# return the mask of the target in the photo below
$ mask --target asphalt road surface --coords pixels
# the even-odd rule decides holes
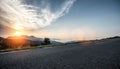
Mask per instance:
[[[15,52],[16,51],[12,52],[0,53],[0,69],[120,69],[120,44],[119,42],[110,44],[106,42],[107,43],[98,42],[100,43],[84,44],[69,44],[64,46],[52,47],[41,48],[26,50],[19,51]]]

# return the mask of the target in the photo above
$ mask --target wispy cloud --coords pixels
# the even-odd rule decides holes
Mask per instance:
[[[65,0],[61,5],[60,9],[56,10],[58,11],[52,12],[52,10],[50,4],[48,3],[43,2],[44,6],[44,8],[40,7],[39,9],[39,7],[35,7],[32,5],[30,5],[23,3],[23,0],[1,0],[0,3],[0,24],[6,26],[8,26],[15,29],[16,30],[37,30],[41,28],[42,27],[48,26],[49,25],[53,22],[57,20],[57,19],[61,17],[67,13],[68,13],[71,7],[75,1],[76,0]],[[37,10],[38,8],[39,10],[39,11]]]

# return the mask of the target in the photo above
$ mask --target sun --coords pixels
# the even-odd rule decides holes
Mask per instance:
[[[22,32],[16,31],[14,35],[17,36],[21,36],[23,34],[21,33]]]

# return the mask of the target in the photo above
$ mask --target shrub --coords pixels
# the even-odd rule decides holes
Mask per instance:
[[[44,38],[44,40],[43,44],[47,45],[50,44],[50,39],[48,38]]]

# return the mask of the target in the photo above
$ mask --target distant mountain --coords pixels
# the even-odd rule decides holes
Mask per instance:
[[[23,35],[25,36],[21,36],[23,37],[30,40],[35,41],[39,41],[43,42],[44,40],[44,38],[40,38],[33,36],[29,36]],[[60,42],[55,39],[52,39],[51,37],[50,42],[51,40],[51,44],[61,44],[61,42]]]
[[[119,39],[120,37],[120,36],[113,36],[115,37],[110,37],[102,39],[102,40],[107,39]]]
[[[53,41],[51,39],[51,44],[63,44],[61,42]]]
[[[24,35],[22,36],[9,36],[8,39],[13,39],[14,37],[14,39],[18,38],[22,38],[34,41],[43,41],[45,39],[41,38],[38,38],[34,36],[30,36]]]
[[[27,39],[35,41],[43,41],[44,39],[43,38],[39,38],[34,36],[25,36]]]
[[[105,43],[109,42],[107,43],[114,42],[120,42],[120,36],[114,36],[114,37],[102,38],[104,39],[96,40],[86,40],[76,41],[78,40],[74,41],[70,41],[65,44],[72,44],[76,43],[85,44],[94,43],[107,42]]]
[[[31,45],[39,45],[44,42],[44,38],[40,38],[33,36],[21,35],[23,36],[10,36],[5,39],[16,39],[20,38],[25,39],[31,41],[32,41],[33,44]],[[50,38],[52,39],[50,39],[51,44],[61,44],[61,42],[60,42],[55,39]]]

